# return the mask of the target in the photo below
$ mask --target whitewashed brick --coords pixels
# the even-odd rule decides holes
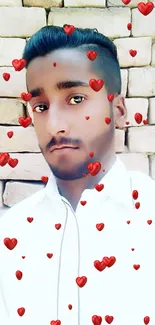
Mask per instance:
[[[13,7],[20,6],[21,8],[22,4],[22,0],[0,0],[0,6],[15,6]]]
[[[46,26],[46,13],[45,9],[41,8],[36,8],[30,7],[32,8],[22,7],[0,7],[0,33],[1,37],[29,37],[43,27]]]
[[[141,37],[147,36],[151,36],[154,40],[155,38],[155,9],[153,9],[153,10],[149,15],[145,16],[136,8],[137,9],[132,9],[132,34],[134,37],[138,37],[143,36]]]
[[[140,128],[138,127],[129,128],[128,138],[129,148],[130,152],[138,152],[145,153],[143,152],[150,153],[154,153],[155,151],[155,126],[151,126],[147,125]]]
[[[24,107],[21,101],[20,101],[16,99],[6,99],[0,98],[0,123],[3,124],[7,124],[20,125],[18,121],[19,116],[24,116]]]
[[[26,128],[16,126],[10,127],[0,126],[0,152],[6,152],[4,151],[11,152],[26,152],[24,151],[31,152],[40,152],[40,148],[38,146],[38,141],[35,132],[34,127],[31,126],[31,125]],[[14,132],[14,134],[12,138],[8,138],[7,133],[10,130]]]
[[[79,7],[77,8],[84,7],[99,7],[101,8],[106,6],[106,1],[104,0],[64,0],[64,6],[67,7]]]
[[[155,180],[155,154],[151,155],[150,156],[149,158],[150,162],[150,173],[151,177]]]
[[[129,37],[131,38],[126,38],[118,39],[114,40],[114,44],[115,44],[117,48],[118,54],[119,63],[122,68],[125,67],[138,66],[142,66],[149,65],[151,61],[151,51],[152,41],[151,37],[145,37],[137,38]],[[133,58],[128,51],[132,49],[137,51],[137,55]]]
[[[60,4],[62,4],[62,1],[60,0],[23,0],[23,2],[24,6],[37,7],[41,7],[48,8],[52,7],[57,6]]]
[[[12,66],[12,60],[22,58],[23,51],[26,44],[26,42],[24,39],[14,38],[0,38],[0,66]]]
[[[127,91],[128,77],[128,70],[126,69],[121,69],[121,75],[122,87],[121,92],[122,96],[124,96],[125,98]]]
[[[130,68],[129,71],[129,75],[128,92],[128,96],[131,97],[150,97],[155,96],[155,68],[153,67],[145,67],[143,68]]]
[[[149,104],[148,99],[144,98],[125,98],[125,102],[127,110],[127,116],[126,121],[130,122],[128,126],[127,124],[126,127],[132,126],[136,126],[139,127],[143,125],[143,120],[146,120],[148,117],[148,106]],[[143,117],[143,119],[141,123],[139,124],[137,124],[134,118],[135,113],[141,113]]]
[[[48,25],[54,25],[63,27],[64,24],[71,24],[76,27],[87,28],[97,28],[97,30],[105,35],[110,38],[114,38],[125,37],[130,35],[130,31],[126,27],[130,20],[131,14],[129,8],[113,8],[105,9],[85,8],[81,9],[71,8],[65,8],[57,9],[59,8],[52,9],[52,7],[48,17]]]
[[[149,101],[149,124],[155,124],[155,98],[150,98]]]
[[[3,197],[2,199],[3,191],[3,184],[4,186],[3,181],[0,181],[0,209],[3,208]]]
[[[120,152],[124,152],[125,147],[124,149],[125,136],[125,132],[124,130],[116,129],[115,130],[115,150],[118,154]]]
[[[0,96],[3,97],[20,97],[21,99],[21,94],[22,92],[26,92],[27,94],[26,81],[26,69],[24,69],[20,71],[14,71],[16,70],[12,67],[0,67]],[[4,72],[10,73],[10,79],[7,81],[6,82],[3,78],[3,73],[6,73]]]
[[[107,0],[107,5],[108,7],[115,6],[129,7],[132,8],[137,7],[137,6],[140,1],[138,0],[133,0],[127,5],[126,5],[121,1],[123,0]],[[144,3],[147,3],[147,0],[143,0]]]
[[[40,190],[46,186],[43,184],[33,184],[21,182],[15,182],[9,181],[11,182],[6,182],[5,190],[3,196],[4,204],[10,207],[11,207],[25,199],[29,197]]]
[[[153,43],[152,46],[152,58],[151,65],[154,66],[155,66],[155,43]]]
[[[120,159],[125,165],[127,169],[127,170],[131,170],[140,171],[148,175],[149,175],[149,160],[147,155],[146,154],[136,153],[120,153],[122,154],[117,154]]]
[[[36,153],[23,153],[25,154],[19,153],[12,153],[11,152],[10,157],[14,159],[15,158],[19,160],[19,162],[16,166],[15,168],[11,168],[7,163],[4,167],[0,167],[0,178],[5,180],[6,179],[24,180],[41,181],[41,177],[44,176],[50,177],[51,171],[42,153],[34,154]]]

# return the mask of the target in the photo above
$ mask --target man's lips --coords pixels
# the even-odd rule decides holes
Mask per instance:
[[[60,147],[54,147],[54,148],[50,150],[52,152],[56,150],[69,149],[78,149],[78,147],[64,146]]]

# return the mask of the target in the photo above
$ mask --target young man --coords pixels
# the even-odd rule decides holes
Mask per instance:
[[[98,325],[103,324],[130,325],[155,324],[155,264],[154,260],[155,240],[155,215],[154,208],[155,182],[149,177],[141,172],[127,171],[123,163],[116,157],[114,140],[115,126],[121,128],[125,125],[126,109],[123,96],[121,96],[121,80],[116,48],[110,40],[98,32],[88,29],[75,29],[68,33],[68,28],[49,26],[43,28],[30,38],[25,48],[23,56],[26,61],[26,79],[28,92],[32,94],[30,103],[33,113],[34,125],[40,149],[51,170],[51,176],[45,188],[11,208],[0,220],[0,324],[23,325],[39,324],[44,325]]]

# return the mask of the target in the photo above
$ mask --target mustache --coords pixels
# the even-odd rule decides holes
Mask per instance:
[[[52,148],[50,147],[64,145],[78,146],[80,145],[80,141],[79,140],[75,140],[71,139],[61,138],[58,140],[55,139],[57,138],[52,138],[48,145],[47,144],[47,149]]]

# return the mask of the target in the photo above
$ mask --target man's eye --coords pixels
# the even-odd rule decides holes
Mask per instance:
[[[40,112],[44,112],[46,109],[47,111],[47,106],[42,104],[43,105],[39,105],[33,108],[33,112],[34,111],[38,113]],[[45,109],[42,107],[46,107]]]
[[[70,104],[74,105],[82,102],[85,98],[82,96],[75,96],[71,98],[70,103],[72,99],[73,101],[73,102]],[[82,99],[82,100],[81,101],[81,99]],[[75,103],[74,101],[75,100]]]

